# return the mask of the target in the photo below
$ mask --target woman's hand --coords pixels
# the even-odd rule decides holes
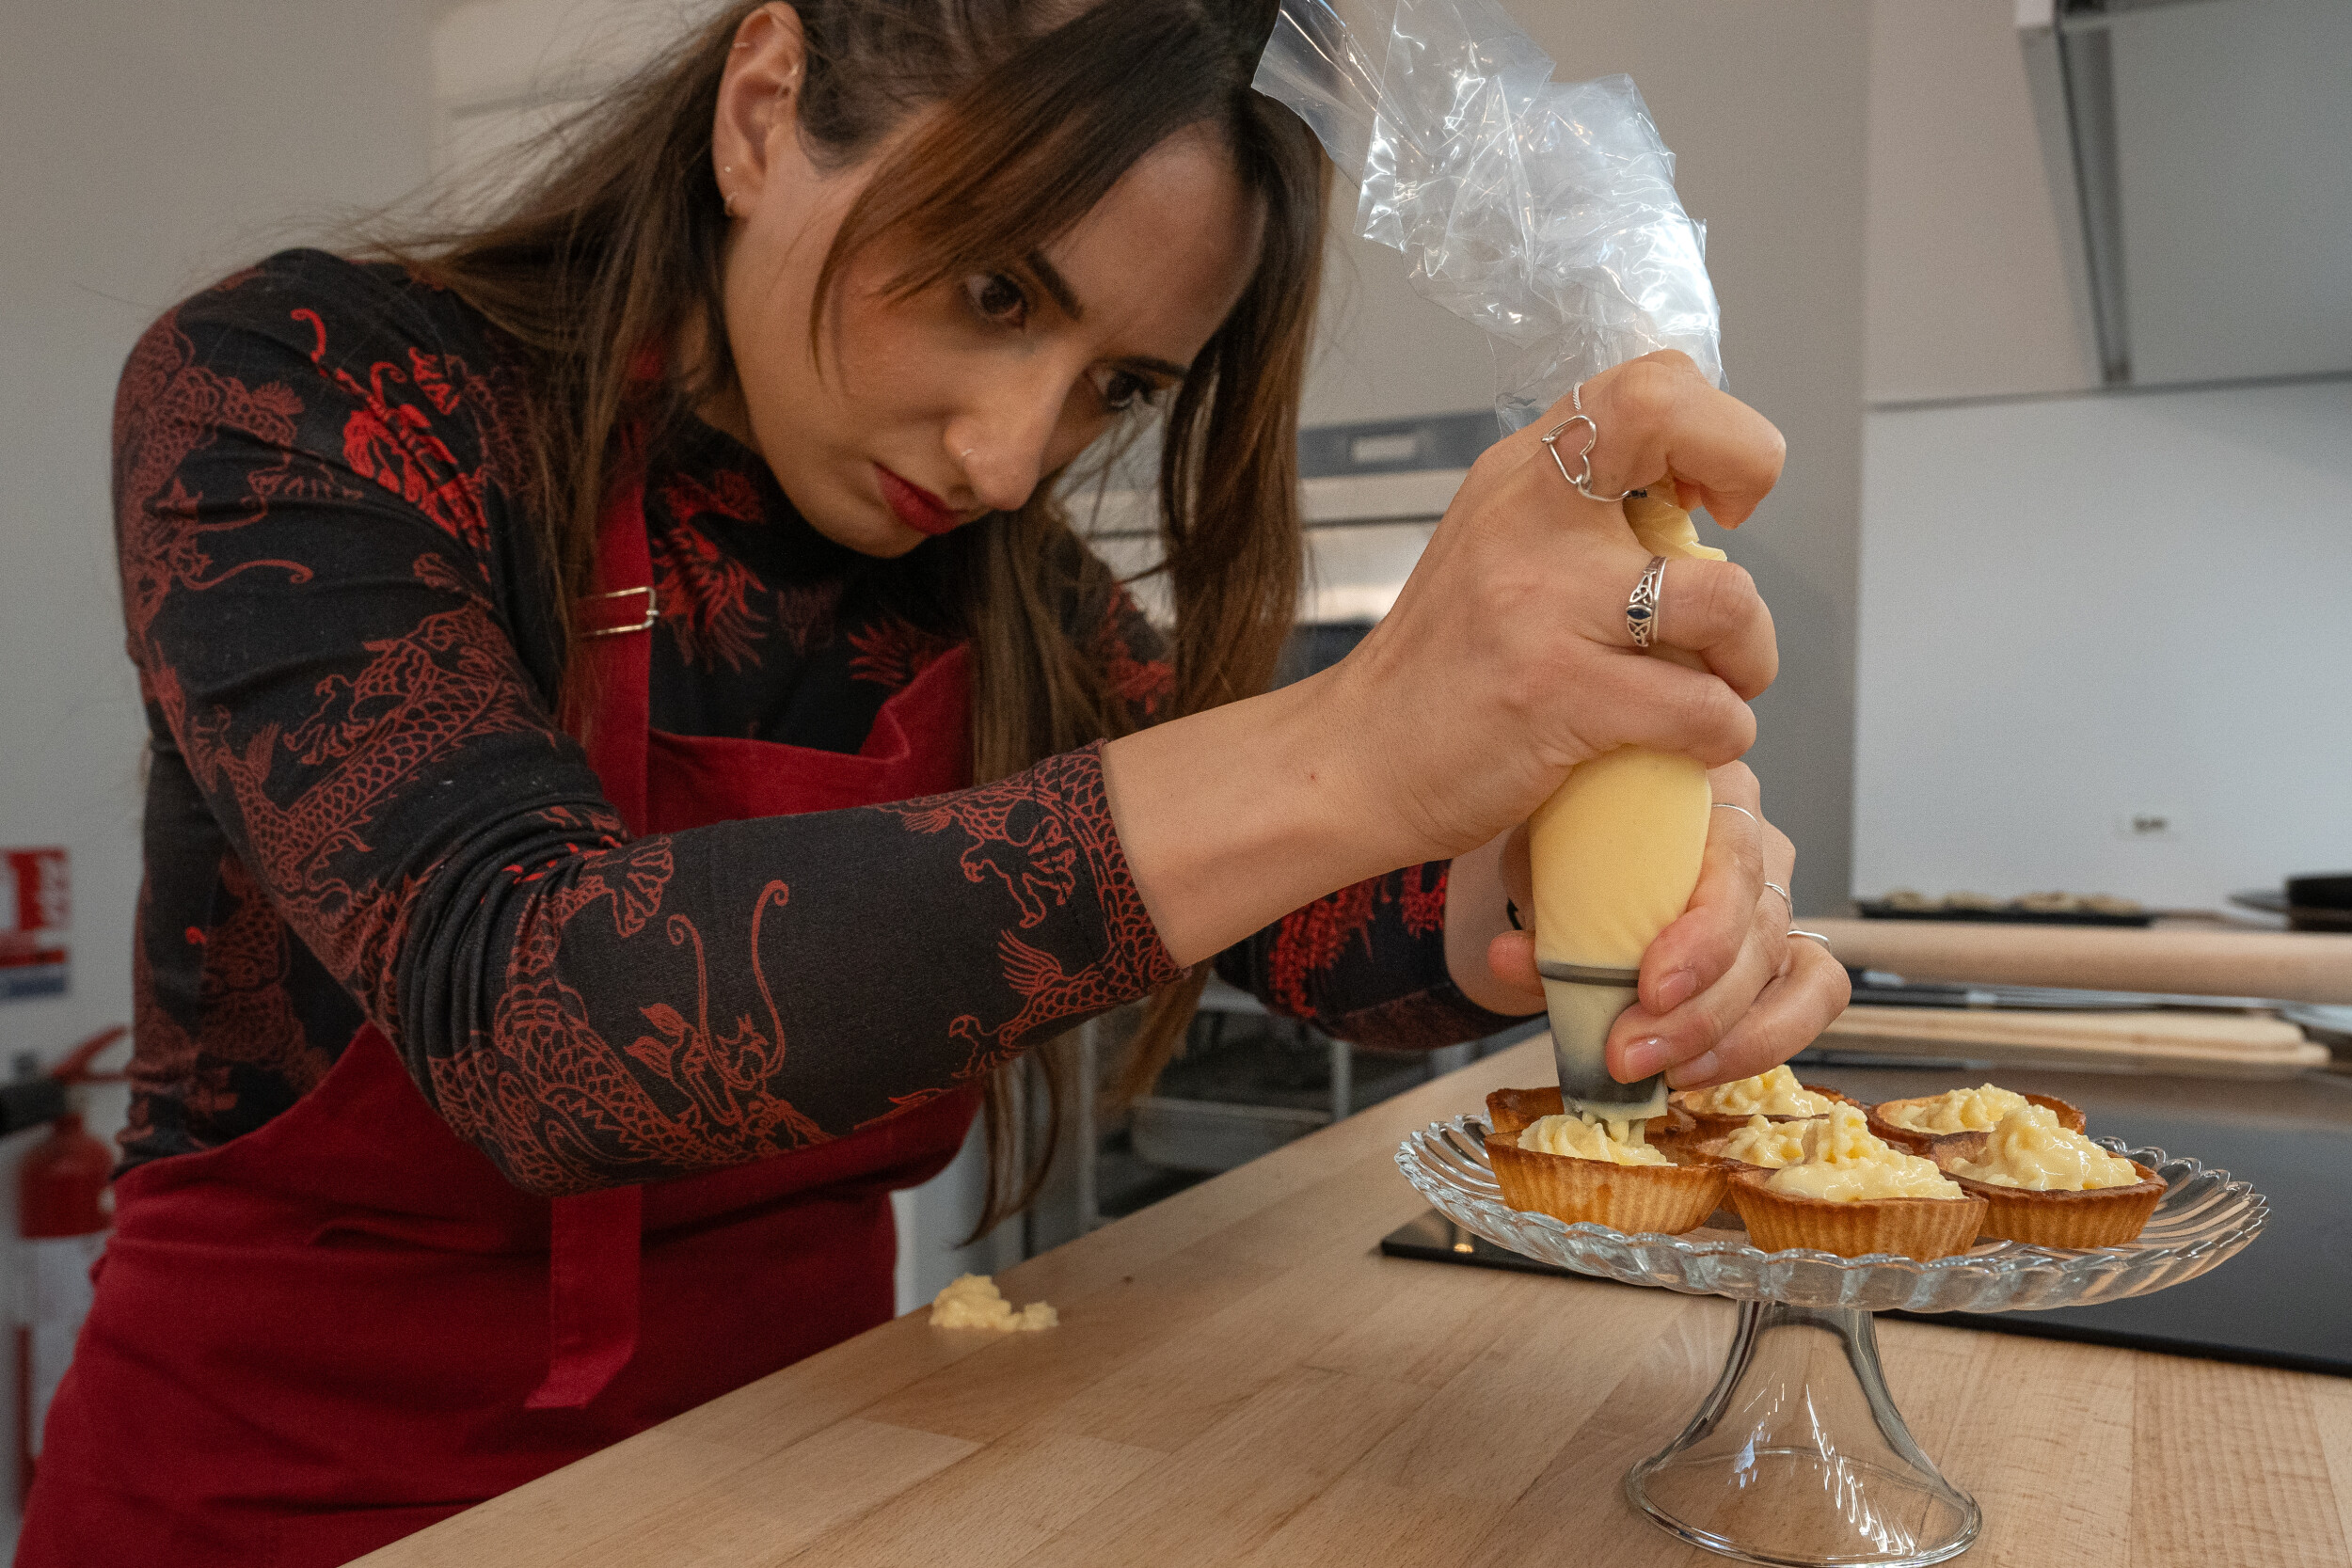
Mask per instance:
[[[1625,743],[1691,755],[1713,767],[1737,759],[1754,738],[1748,700],[1768,687],[1778,667],[1772,621],[1745,571],[1728,562],[1677,559],[1665,575],[1656,641],[1698,656],[1704,670],[1645,656],[1632,644],[1624,609],[1649,559],[1616,504],[1585,500],[1567,482],[1539,435],[1569,415],[1565,404],[1480,457],[1390,613],[1339,666],[1276,692],[1152,727],[1104,747],[1104,787],[1136,887],[1175,961],[1193,964],[1330,890],[1410,863],[1467,854],[1521,823],[1579,762]],[[1667,351],[1627,363],[1588,382],[1581,403],[1599,431],[1590,463],[1601,494],[1668,482],[1726,526],[1745,520],[1778,477],[1786,448],[1770,422],[1708,384],[1686,356]]]
[[[1758,1074],[1806,1047],[1847,1006],[1851,990],[1846,971],[1821,943],[1787,935],[1795,920],[1781,889],[1790,885],[1795,851],[1788,838],[1762,818],[1757,782],[1745,765],[1734,764],[1709,771],[1714,800],[1743,810],[1714,810],[1698,883],[1686,911],[1654,939],[1641,961],[1640,1002],[1618,1018],[1607,1044],[1611,1073],[1623,1083],[1665,1070],[1674,1088],[1696,1088]],[[1487,955],[1495,984],[1526,1001],[1517,1011],[1534,1011],[1544,1006],[1532,932],[1507,931],[1492,939]],[[1516,832],[1503,852],[1502,875],[1511,897],[1523,912],[1534,909],[1524,832]]]
[[[1705,672],[1642,656],[1625,625],[1626,601],[1649,561],[1616,504],[1585,500],[1565,480],[1539,435],[1569,414],[1566,404],[1487,451],[1473,467],[1391,611],[1324,681],[1332,743],[1348,758],[1381,830],[1397,835],[1405,861],[1463,854],[1522,821],[1576,764],[1622,744],[1692,755],[1712,767],[1738,758],[1754,740],[1754,721],[1744,703],[1768,687],[1778,667],[1772,621],[1744,569],[1728,562],[1677,559],[1665,574],[1657,641],[1698,655]],[[1665,483],[1729,526],[1744,520],[1778,477],[1786,447],[1770,422],[1708,384],[1686,356],[1667,351],[1622,365],[1588,383],[1581,402],[1599,433],[1590,460],[1600,494]],[[1563,438],[1572,455],[1581,428]]]

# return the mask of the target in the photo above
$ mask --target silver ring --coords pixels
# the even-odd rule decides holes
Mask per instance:
[[[1767,879],[1762,886],[1780,895],[1793,917],[1793,901],[1787,888]]]
[[[1746,817],[1760,827],[1760,822],[1752,812],[1735,803],[1718,801],[1711,803],[1710,809],[1725,809],[1732,810]]]
[[[1653,556],[1629,597],[1625,613],[1627,626],[1636,649],[1648,649],[1655,640],[1660,611],[1660,600],[1662,588],[1662,574],[1667,560],[1661,556]]]
[[[1828,938],[1823,934],[1795,928],[1791,928],[1787,934],[1789,938],[1804,938],[1820,943],[1835,957],[1834,949]]]
[[[1614,497],[1596,494],[1590,487],[1592,477],[1590,455],[1598,439],[1597,425],[1581,411],[1581,383],[1572,388],[1571,401],[1575,410],[1571,417],[1539,438],[1552,456],[1564,478],[1585,499],[1601,502],[1613,502],[1646,496],[1646,490],[1629,489]],[[1573,425],[1581,423],[1588,433],[1580,452],[1579,472],[1571,473],[1557,445],[1559,438]]]

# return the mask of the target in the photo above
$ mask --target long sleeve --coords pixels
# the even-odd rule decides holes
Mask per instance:
[[[1452,980],[1443,949],[1448,863],[1435,862],[1406,868],[1343,888],[1291,913],[1216,957],[1216,972],[1277,1012],[1313,1022],[1328,1035],[1368,1047],[1402,1051],[1438,1048],[1498,1032],[1518,1020],[1491,1012],[1470,1000]],[[1109,605],[1097,643],[1122,693],[1152,720],[1165,716],[1173,689],[1162,638],[1123,593]]]
[[[142,1085],[154,1100],[127,1140],[134,1159],[232,1136],[319,1076],[359,1017],[384,1030],[442,1116],[525,1188],[552,1194],[723,1165],[840,1134],[977,1075],[1029,1043],[1166,982],[1176,974],[1129,879],[1091,751],[1052,759],[1013,779],[923,802],[757,819],[627,842],[578,746],[550,720],[551,639],[521,509],[529,486],[515,449],[518,382],[484,343],[453,341],[449,307],[421,286],[322,259],[245,276],[192,301],[150,331],[125,372],[117,420],[117,509],[129,642],[148,704],[154,754],[140,937]],[[369,295],[342,314],[319,300],[322,279]],[[323,973],[352,1005],[344,1013],[300,982]]]

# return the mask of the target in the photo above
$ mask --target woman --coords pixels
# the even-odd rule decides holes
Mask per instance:
[[[134,1116],[95,1308],[50,1422],[21,1562],[338,1563],[881,1321],[889,1313],[889,1193],[940,1169],[1008,1062],[1095,1012],[1155,995],[1137,1076],[1164,1056],[1209,964],[1351,1038],[1434,1046],[1541,1008],[1528,939],[1506,928],[1505,836],[1579,759],[1630,742],[1700,755],[1727,802],[1756,807],[1746,698],[1772,676],[1771,622],[1736,567],[1677,563],[1661,635],[1706,656],[1711,674],[1633,656],[1622,607],[1645,562],[1615,508],[1581,500],[1523,436],[1481,460],[1393,613],[1334,671],[1263,695],[1298,580],[1294,434],[1324,230],[1324,166],[1305,128],[1247,87],[1269,7],[1195,0],[810,0],[736,7],[600,108],[501,217],[372,263],[281,255],[187,302],[150,331],[124,374],[116,441],[126,616],[153,732]],[[1785,1058],[1844,1002],[1843,971],[1786,931],[1787,840],[1723,812],[1697,898],[1645,958],[1642,997],[1612,1045],[1620,1072],[1715,1082]],[[1778,474],[1778,436],[1674,361],[1645,361],[1593,381],[1600,482],[1664,482],[1737,523]],[[1161,404],[1165,524],[1177,626],[1163,643],[1049,499],[1057,477]]]

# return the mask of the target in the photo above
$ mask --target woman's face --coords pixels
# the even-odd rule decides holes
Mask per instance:
[[[1128,410],[1173,388],[1234,306],[1257,261],[1262,216],[1215,138],[1198,130],[1169,138],[1137,163],[1073,230],[1028,261],[1038,284],[986,273],[891,300],[880,292],[898,269],[887,242],[871,247],[844,275],[835,295],[837,327],[820,364],[811,352],[810,319],[818,277],[842,218],[895,140],[850,167],[820,172],[803,152],[793,103],[802,61],[797,18],[779,5],[744,24],[721,98],[713,159],[737,214],[724,262],[723,308],[740,388],[701,412],[760,452],[799,511],[826,537],[872,557],[892,557],[991,512],[1020,507],[1045,475],[1066,465]]]

